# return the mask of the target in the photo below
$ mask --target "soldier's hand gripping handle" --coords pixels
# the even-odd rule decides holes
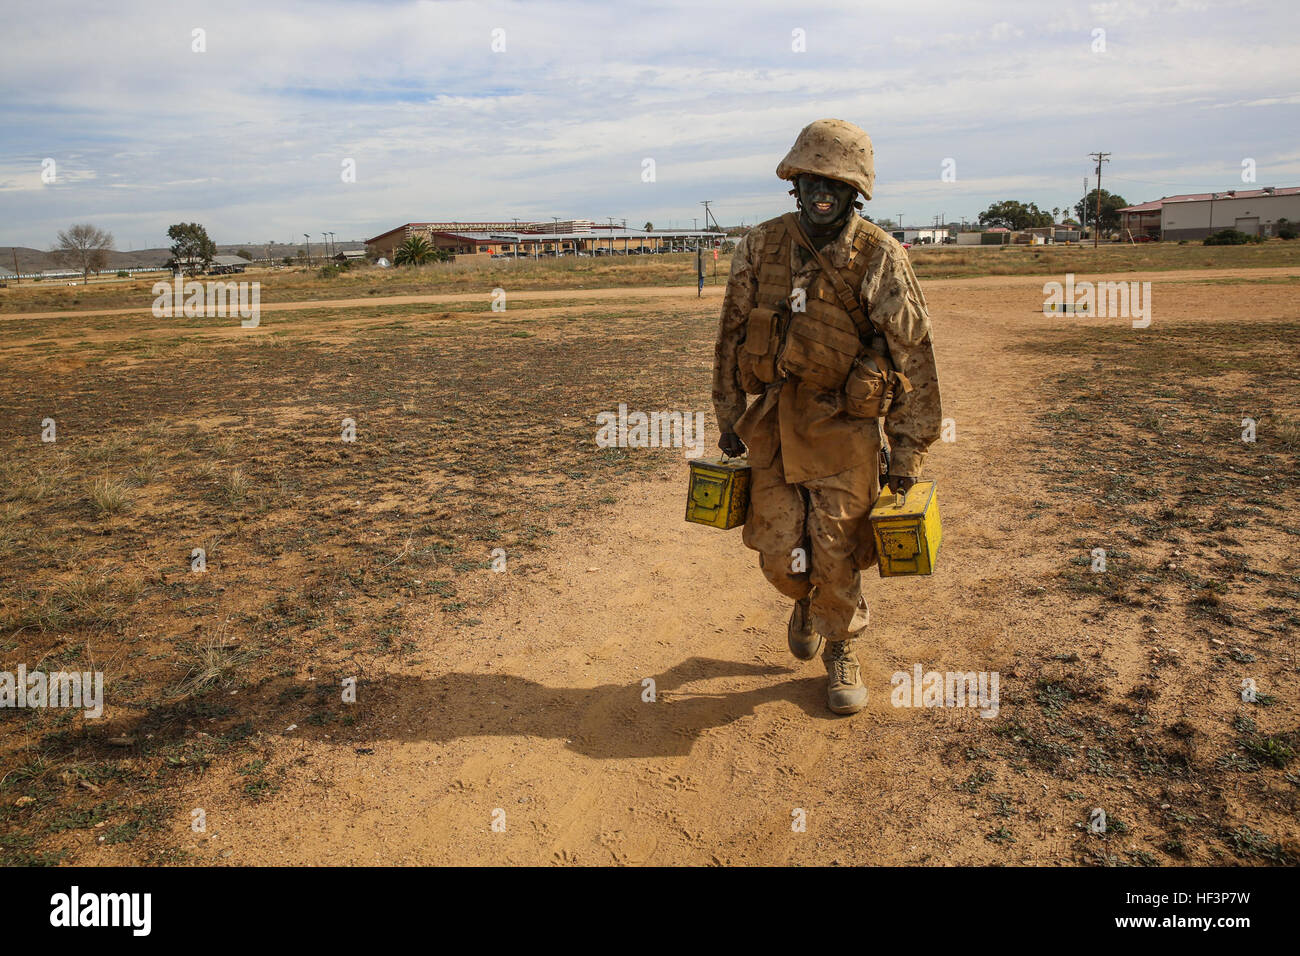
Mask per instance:
[[[888,477],[888,485],[891,493],[898,494],[900,490],[905,497],[908,490],[915,484],[918,479],[912,476],[902,476],[890,474]]]
[[[733,432],[727,431],[722,433],[719,439],[718,444],[719,449],[728,457],[742,457],[746,452],[746,447],[738,435]]]

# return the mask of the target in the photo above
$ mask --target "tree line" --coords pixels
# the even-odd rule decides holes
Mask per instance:
[[[1035,203],[1012,200],[1006,200],[992,204],[978,215],[978,223],[985,228],[1002,227],[1012,230],[1051,226],[1061,222],[1061,214],[1072,210],[1058,207],[1049,210],[1041,209]],[[1130,204],[1123,197],[1103,189],[1090,191],[1073,206],[1074,219],[1066,219],[1066,223],[1087,224],[1098,221],[1103,232],[1119,228],[1121,218],[1119,210]],[[1100,209],[1099,216],[1097,211],[1098,196]]]
[[[110,253],[115,252],[115,240],[111,233],[89,223],[81,223],[59,232],[50,250],[60,264],[80,271],[86,281],[90,274],[105,271]],[[191,222],[173,224],[167,228],[167,235],[171,242],[168,267],[192,274],[209,270],[219,249],[202,224]],[[242,258],[253,259],[252,254],[242,248],[238,253]],[[292,256],[285,256],[285,264],[292,262]]]

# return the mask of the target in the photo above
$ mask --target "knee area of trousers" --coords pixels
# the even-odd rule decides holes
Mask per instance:
[[[797,572],[793,571],[790,562],[781,557],[776,557],[760,554],[759,559],[760,568],[769,582],[783,594],[796,600],[807,597],[811,591],[810,576],[807,571]]]

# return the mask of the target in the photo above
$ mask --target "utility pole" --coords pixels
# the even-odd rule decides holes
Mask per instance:
[[[704,206],[706,224],[705,229],[707,230],[709,227],[710,220],[712,220],[714,226],[720,228],[715,217],[712,216],[710,208],[709,208],[712,201],[701,201],[701,205]]]
[[[1101,175],[1102,163],[1109,160],[1110,152],[1096,152],[1088,155],[1097,162],[1096,174],[1097,183],[1096,201],[1094,205],[1094,249],[1098,248],[1100,224],[1100,207]]]
[[[710,220],[719,232],[722,232],[721,228],[716,219],[712,214],[710,208],[711,201],[700,201],[704,207],[705,217],[705,231],[709,230]],[[715,240],[710,237],[709,244],[714,253],[713,268],[713,276],[716,277],[717,261],[717,251],[714,245]],[[703,245],[697,236],[697,246],[698,250],[697,255],[702,256],[703,252]],[[702,262],[701,264],[700,273],[701,292],[702,292],[703,274]]]
[[[307,263],[309,267],[312,265],[311,259],[310,242],[309,234],[303,233],[305,240],[306,238]]]
[[[337,254],[337,248],[336,243],[334,239],[335,235],[332,231],[329,232],[331,253],[333,254]]]

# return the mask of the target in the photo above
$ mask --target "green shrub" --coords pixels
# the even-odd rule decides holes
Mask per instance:
[[[1215,245],[1233,245],[1246,244],[1252,241],[1252,237],[1235,229],[1230,228],[1221,230],[1203,240],[1203,244],[1208,246]]]

